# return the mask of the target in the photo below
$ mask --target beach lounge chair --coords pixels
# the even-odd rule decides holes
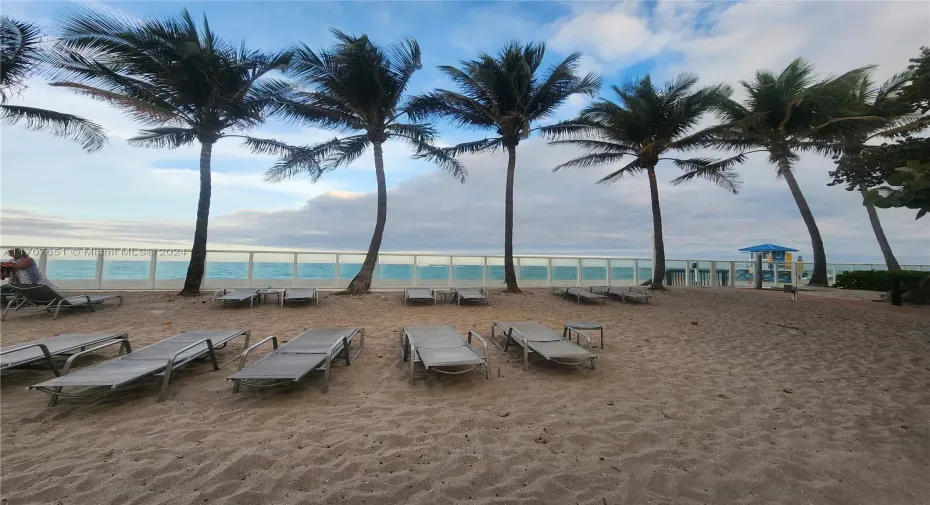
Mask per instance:
[[[223,302],[223,306],[228,303],[239,304],[248,301],[250,308],[254,306],[254,301],[260,296],[258,292],[260,290],[253,288],[246,288],[242,289],[223,289],[222,292],[216,291],[210,308],[216,307],[215,306],[218,301]]]
[[[487,291],[483,288],[454,288],[456,304],[460,305],[464,302],[482,303],[489,304],[489,299]]]
[[[311,302],[315,305],[319,305],[319,296],[316,288],[289,288],[284,290],[283,296],[280,297],[281,308],[287,303],[292,303]]]
[[[587,341],[587,349],[575,343],[571,339],[557,333],[549,327],[534,321],[524,322],[494,322],[492,326],[492,334],[491,341],[506,353],[511,342],[522,346],[524,353],[524,371],[529,369],[529,353],[533,352],[541,356],[546,360],[568,365],[580,365],[590,361],[591,370],[595,369],[595,361],[598,357],[590,351],[592,345],[589,337],[579,332],[578,335]],[[507,339],[502,347],[495,337],[495,329],[501,329]]]
[[[65,297],[60,294],[50,286],[42,284],[22,284],[20,285],[10,285],[20,296],[9,301],[0,319],[4,321],[9,311],[28,310],[50,312],[54,313],[53,318],[57,318],[61,309],[88,309],[93,312],[93,306],[101,304],[107,300],[118,299],[118,307],[122,305],[123,295],[90,295],[84,294]]]
[[[401,344],[404,361],[410,360],[409,370],[410,384],[414,384],[416,363],[421,363],[425,369],[447,374],[461,374],[481,367],[485,368],[486,378],[490,380],[490,367],[488,350],[486,341],[476,332],[469,330],[467,340],[460,335],[453,326],[418,326],[402,328],[401,337]],[[472,336],[482,342],[483,350],[483,355],[478,353],[472,345]],[[471,367],[463,370],[449,370],[448,367],[464,367]]]
[[[8,346],[0,349],[0,371],[22,366],[36,362],[45,361],[57,377],[62,375],[53,358],[68,355],[73,351],[81,351],[86,354],[116,344],[120,344],[120,354],[132,352],[127,333],[110,333],[108,334],[62,334],[52,337]],[[64,374],[67,374],[73,360],[73,356],[65,362]],[[86,348],[93,346],[90,350]],[[96,345],[106,342],[102,345]]]
[[[623,288],[621,288],[610,286],[593,286],[589,288],[592,293],[609,297],[617,300],[622,302],[622,292]]]
[[[553,288],[553,293],[566,298],[575,298],[579,304],[583,301],[606,304],[607,296],[597,294],[579,287],[572,287],[570,288]]]
[[[163,374],[162,385],[158,399],[159,403],[167,397],[168,387],[172,372],[199,358],[209,357],[215,370],[219,369],[214,350],[222,349],[233,340],[241,336],[245,337],[244,347],[248,346],[251,330],[195,330],[182,333],[141,349],[70,374],[64,373],[60,377],[28,387],[50,394],[49,407],[56,406],[59,397],[82,397],[109,390],[116,390],[146,377]],[[62,393],[62,388],[90,388],[73,393]],[[74,354],[69,360],[72,360],[89,352],[90,350]]]
[[[648,288],[638,286],[634,286],[625,291],[620,292],[623,302],[640,303],[648,303],[652,295],[648,293]]]
[[[405,288],[403,303],[405,306],[409,302],[426,302],[436,304],[437,302],[435,293],[432,289],[424,288]]]
[[[279,348],[277,336],[269,336],[245,350],[240,356],[238,371],[226,379],[234,382],[233,393],[238,392],[240,385],[255,387],[269,387],[298,382],[315,370],[323,370],[324,376],[321,391],[327,393],[329,386],[329,379],[332,360],[341,354],[347,366],[358,358],[364,347],[364,328],[313,328],[305,330]],[[269,341],[272,341],[273,351],[246,367],[247,354]],[[357,335],[360,346],[353,357],[350,353],[350,346]]]

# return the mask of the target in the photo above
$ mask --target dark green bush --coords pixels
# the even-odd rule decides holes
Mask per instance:
[[[853,289],[875,291],[890,291],[893,277],[901,281],[903,291],[907,291],[929,275],[929,272],[906,270],[894,272],[874,270],[876,271],[853,271],[840,273],[836,277],[835,287],[846,289]]]

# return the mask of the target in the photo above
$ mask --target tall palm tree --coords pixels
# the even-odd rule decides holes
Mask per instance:
[[[40,47],[41,31],[37,25],[12,19],[3,15],[0,19],[0,119],[4,124],[13,125],[23,121],[25,129],[48,132],[56,136],[71,139],[81,144],[86,151],[93,152],[100,150],[107,141],[103,128],[98,124],[77,116],[34,107],[7,105],[6,103],[10,95],[22,92],[26,87],[26,80],[32,75],[41,62],[42,52]]]
[[[483,53],[476,60],[460,62],[461,67],[445,66],[438,67],[458,86],[459,92],[441,89],[419,96],[412,100],[407,110],[413,120],[434,116],[445,117],[454,124],[471,128],[496,130],[497,136],[457,145],[447,150],[453,156],[505,149],[508,156],[505,202],[505,280],[508,292],[519,292],[513,260],[514,183],[516,163],[516,148],[520,141],[529,137],[533,123],[550,118],[560,105],[574,94],[597,95],[601,79],[592,73],[581,78],[577,73],[580,53],[574,53],[543,73],[539,71],[545,55],[545,45],[531,43],[522,46],[514,41],[504,47],[496,57]]]
[[[869,75],[863,74],[848,96],[848,104],[852,112],[857,115],[881,118],[877,121],[860,121],[854,127],[840,132],[839,141],[843,148],[843,154],[836,160],[839,169],[858,162],[866,143],[875,137],[890,137],[918,130],[927,125],[927,118],[919,116],[913,109],[912,105],[901,99],[901,91],[911,80],[912,76],[910,72],[905,72],[893,76],[880,86],[875,86]],[[874,204],[867,198],[868,186],[864,183],[859,183],[856,188],[863,197],[863,201],[873,230],[889,271],[900,270],[900,266],[893,253],[885,235]]]
[[[765,70],[757,71],[753,82],[740,82],[749,96],[743,104],[730,100],[723,101],[717,108],[718,116],[729,126],[717,136],[716,145],[722,148],[750,152],[768,152],[770,162],[776,166],[776,175],[786,180],[809,232],[814,256],[814,268],[809,285],[827,285],[826,258],[822,237],[813,215],[793,173],[793,166],[800,158],[798,153],[840,154],[841,147],[835,140],[839,132],[851,127],[854,122],[864,118],[849,113],[845,106],[848,93],[871,67],[859,68],[841,75],[817,81],[811,64],[799,58],[792,61],[779,75]]]
[[[244,139],[244,144],[255,152],[277,153],[280,147],[276,142],[235,134],[253,128],[263,121],[263,113],[276,95],[277,81],[267,76],[272,71],[285,68],[290,56],[287,52],[268,54],[250,50],[243,45],[237,47],[221,39],[211,29],[205,17],[200,30],[186,9],[177,17],[137,21],[89,9],[69,11],[61,23],[61,38],[48,60],[57,68],[55,76],[62,80],[53,84],[110,104],[148,127],[129,140],[130,146],[172,148],[200,143],[200,188],[194,237],[190,261],[182,295],[198,295],[204,273],[211,192],[211,157],[214,144],[222,138],[233,137]]]
[[[690,74],[682,74],[658,89],[649,76],[630,82],[623,87],[612,86],[618,102],[602,99],[587,106],[577,118],[540,129],[552,140],[550,145],[570,145],[579,147],[588,153],[557,166],[554,170],[610,165],[629,159],[626,164],[600,179],[597,183],[611,183],[626,177],[645,173],[648,177],[652,204],[654,261],[651,288],[662,289],[666,268],[662,221],[656,173],[656,168],[660,161],[669,161],[685,173],[670,182],[674,186],[696,178],[705,179],[734,194],[738,192],[740,182],[732,167],[744,160],[742,154],[721,161],[702,157],[689,158],[667,157],[666,153],[695,150],[709,144],[716,127],[692,131],[703,115],[732,92],[725,84],[694,89],[698,78]]]
[[[458,162],[433,144],[437,134],[430,124],[400,122],[405,111],[402,102],[406,88],[414,72],[422,67],[420,47],[415,40],[409,39],[386,48],[379,47],[366,36],[349,35],[337,30],[331,30],[336,39],[335,47],[315,52],[303,44],[295,48],[288,74],[296,81],[294,88],[279,99],[276,113],[293,122],[355,134],[286,152],[278,163],[267,172],[266,180],[278,181],[304,173],[316,182],[326,172],[351,163],[362,156],[369,147],[373,149],[377,186],[377,212],[375,229],[362,267],[347,287],[346,294],[369,292],[386,222],[387,200],[383,145],[389,139],[402,140],[414,149],[413,157],[433,161],[463,181],[467,173]]]

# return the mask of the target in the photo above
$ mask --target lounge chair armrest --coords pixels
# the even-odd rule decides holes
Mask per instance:
[[[121,353],[126,354],[131,353],[131,347],[128,339],[124,336],[117,339],[79,352],[72,355],[67,359],[61,371],[61,375],[67,375],[69,372],[74,362],[77,358],[97,351],[113,345],[118,344],[121,346]]]
[[[589,336],[584,333],[580,331],[575,331],[576,335],[582,336],[587,341],[587,345],[589,352],[592,348],[592,342]],[[569,339],[570,341],[570,336]]]
[[[177,357],[189,350],[199,345],[206,343],[207,345],[207,351],[213,361],[214,369],[219,369],[216,359],[212,339],[208,338],[205,338],[191,344],[177,351],[167,362],[166,370],[173,369]]]
[[[470,345],[473,336],[479,340],[482,344],[485,358],[489,357],[488,356],[488,348],[486,340],[479,334],[472,330],[468,330],[468,341]]]
[[[51,354],[46,345],[39,343],[37,343],[26,346],[20,347],[3,352],[0,352],[0,355],[19,351],[33,347],[38,347],[41,351],[49,365],[57,377],[61,375],[56,365],[55,364]]]
[[[248,354],[255,349],[261,346],[270,340],[275,350],[278,348],[278,341],[276,336],[269,336],[252,345],[245,350],[240,354],[239,365],[239,370],[242,370],[244,368]]]

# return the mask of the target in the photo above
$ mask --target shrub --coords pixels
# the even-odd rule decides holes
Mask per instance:
[[[930,275],[930,273],[921,271],[905,270],[894,272],[874,270],[872,271],[853,271],[840,273],[836,277],[835,287],[846,289],[853,289],[875,291],[891,291],[892,279],[897,278],[902,284],[902,291],[906,291],[915,286],[922,280]]]

